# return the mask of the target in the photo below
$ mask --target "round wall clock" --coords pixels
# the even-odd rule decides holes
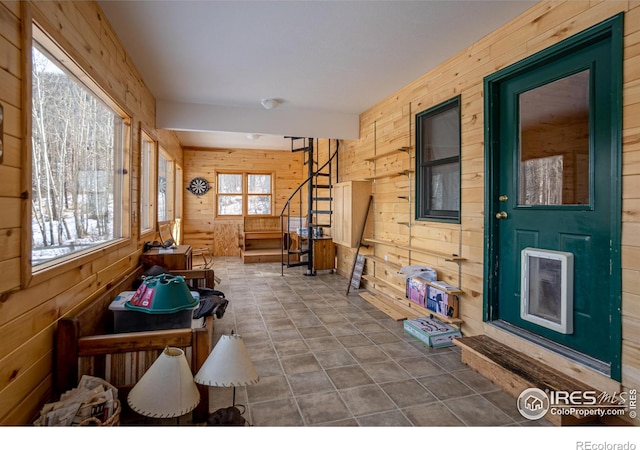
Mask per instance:
[[[186,189],[194,194],[200,196],[205,194],[210,188],[209,183],[205,179],[200,177],[196,177],[190,181],[189,185]]]

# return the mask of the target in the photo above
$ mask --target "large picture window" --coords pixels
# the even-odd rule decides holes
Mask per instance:
[[[217,177],[217,215],[271,215],[272,209],[272,175],[263,173],[219,173]]]
[[[418,114],[416,118],[416,219],[459,222],[460,218],[460,98],[456,97],[435,107]]]
[[[81,70],[66,57],[63,65],[55,55],[62,55],[61,50],[35,26],[32,49],[32,237],[31,260],[34,267],[80,252],[101,246],[123,236],[124,220],[123,194],[124,162],[124,148],[128,119],[95,84],[88,85],[80,81]]]

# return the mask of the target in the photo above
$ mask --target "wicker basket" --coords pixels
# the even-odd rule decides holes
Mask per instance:
[[[99,419],[95,417],[90,417],[84,420],[77,425],[80,426],[107,426],[105,427],[119,426],[120,424],[121,402],[116,398],[115,403],[116,407],[114,413],[106,420],[104,422]]]

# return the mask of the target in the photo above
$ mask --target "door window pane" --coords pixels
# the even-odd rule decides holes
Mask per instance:
[[[519,94],[520,131],[520,181],[519,204],[527,206],[536,205],[583,205],[589,203],[589,155],[590,143],[589,128],[589,71],[587,70]]]

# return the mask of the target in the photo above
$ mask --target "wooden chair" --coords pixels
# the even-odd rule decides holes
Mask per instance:
[[[202,262],[191,266],[195,269],[202,269],[206,270],[211,268],[213,264],[213,256],[208,247],[203,247],[205,248],[192,249],[192,256],[194,257],[201,258]]]
[[[157,223],[156,240],[162,243],[165,243],[169,241],[176,244],[178,243],[173,235],[173,225],[172,221],[161,221]]]
[[[203,247],[201,248],[192,248],[192,257],[196,257],[201,262],[192,266],[193,269],[199,269],[203,270],[210,269],[213,264],[213,256],[208,247]],[[164,221],[158,222],[157,233],[157,240],[163,243],[170,239],[175,243],[177,242],[173,235],[174,225],[172,221]]]

